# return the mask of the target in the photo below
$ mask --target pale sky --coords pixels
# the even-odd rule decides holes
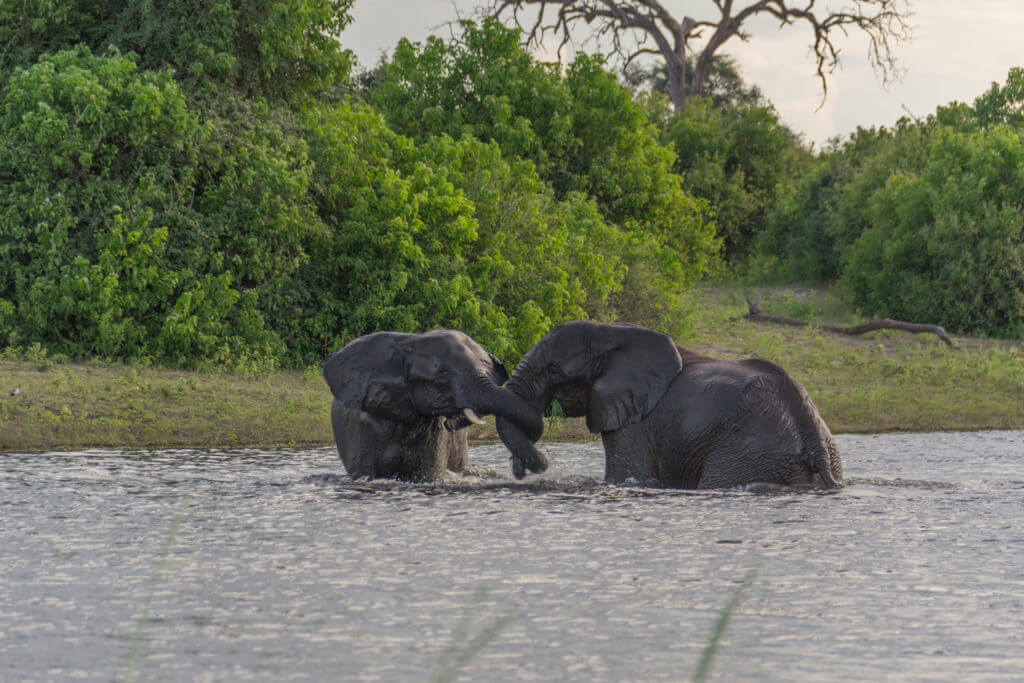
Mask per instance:
[[[808,51],[810,32],[799,24],[779,30],[776,22],[762,21],[752,27],[753,38],[746,44],[733,37],[720,51],[735,57],[746,80],[759,86],[776,107],[785,123],[819,146],[831,136],[848,134],[858,126],[891,125],[908,111],[919,118],[935,111],[936,106],[956,100],[970,103],[994,82],[1003,83],[1011,66],[1024,66],[1024,0],[987,0],[975,3],[964,0],[910,0],[914,39],[897,47],[895,53],[904,75],[901,80],[884,87],[868,64],[866,43],[856,32],[836,41],[841,50],[841,66],[829,79],[829,93],[822,107],[820,83],[814,76],[814,63]],[[448,37],[448,29],[442,25],[460,13],[469,16],[477,3],[472,0],[355,0],[353,24],[340,36],[344,46],[354,51],[362,67],[373,66],[383,52],[389,52],[402,36],[418,42],[433,33]],[[714,8],[709,0],[665,0],[666,7],[680,16],[685,8]],[[699,16],[711,19],[710,11]]]

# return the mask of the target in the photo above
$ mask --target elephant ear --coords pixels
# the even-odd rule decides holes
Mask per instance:
[[[405,353],[401,346],[403,335],[395,333],[381,332],[360,337],[329,357],[323,365],[323,375],[336,400],[349,409],[361,410],[390,419],[408,423],[416,422],[420,418],[413,405],[405,375]]]
[[[604,354],[596,378],[592,384],[587,409],[587,427],[593,433],[616,430],[645,418],[658,404],[670,384],[682,369],[682,361],[675,343],[666,335],[641,327],[623,326]]]
[[[498,386],[502,386],[507,382],[509,378],[507,370],[504,364],[496,357],[492,354],[488,352],[488,356],[492,364],[493,372],[492,370],[493,379]]]

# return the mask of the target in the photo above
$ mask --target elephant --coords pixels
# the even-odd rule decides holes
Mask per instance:
[[[331,414],[333,433],[341,461],[351,477],[394,478],[415,481],[439,480],[447,472],[464,472],[468,462],[467,428],[469,424],[482,422],[480,414],[500,415],[532,438],[539,438],[544,426],[541,417],[520,398],[503,387],[508,377],[504,365],[467,335],[457,330],[437,330],[419,334],[379,332],[359,337],[328,357],[323,364],[323,375],[333,395]],[[526,458],[524,466],[537,473],[545,470],[547,462],[541,454],[538,459]]]
[[[805,390],[778,366],[760,359],[733,361],[717,360],[681,348],[668,336],[635,324],[576,321],[557,325],[524,356],[507,387],[541,414],[554,398],[568,417],[585,416],[590,433],[600,433],[605,451],[605,481],[612,483],[636,482],[647,485],[691,489],[729,488],[754,483],[841,486],[843,468],[833,437]],[[518,479],[537,457],[536,440],[500,416],[496,419],[499,434],[512,454],[513,472]]]

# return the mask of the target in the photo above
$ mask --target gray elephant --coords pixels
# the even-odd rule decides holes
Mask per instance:
[[[695,354],[677,346],[668,336],[640,326],[577,321],[558,325],[525,356],[507,386],[540,413],[555,398],[566,416],[585,416],[589,430],[602,436],[606,459],[605,480],[620,483],[632,478],[644,484],[681,488],[721,488],[759,482],[789,485],[819,483],[829,487],[842,484],[842,465],[832,435],[803,388],[780,368],[763,360],[721,361]],[[513,455],[513,471],[519,478],[538,456],[533,437],[500,416],[497,421],[499,434]]]
[[[393,477],[410,480],[437,480],[447,471],[462,472],[468,461],[466,429],[471,422],[481,422],[480,414],[497,414],[535,440],[544,428],[540,416],[520,398],[503,387],[508,375],[502,363],[461,331],[439,330],[420,334],[380,332],[359,337],[325,360],[322,373],[333,395],[332,427],[339,454],[348,473],[354,477]],[[525,458],[523,466],[537,472],[545,470],[547,462],[538,453],[539,459]]]

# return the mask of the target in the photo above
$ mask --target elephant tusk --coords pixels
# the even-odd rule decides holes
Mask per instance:
[[[467,407],[462,411],[467,419],[474,424],[484,424],[484,420],[477,415],[472,409]]]

